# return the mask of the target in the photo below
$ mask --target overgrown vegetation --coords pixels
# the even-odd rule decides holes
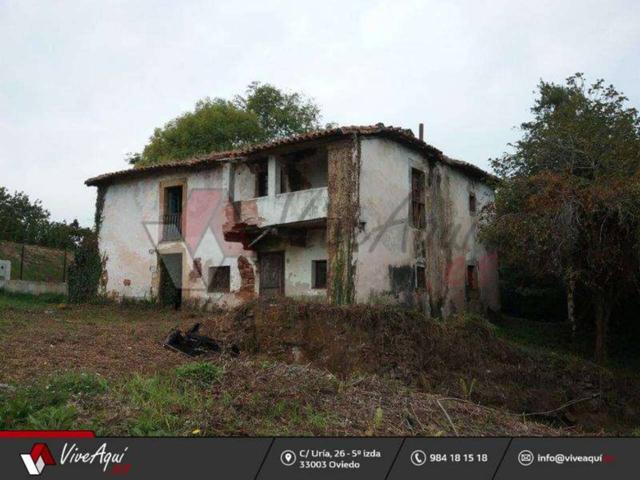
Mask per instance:
[[[462,317],[446,322],[430,321],[418,313],[386,305],[341,307],[288,300],[277,305],[251,303],[228,314],[154,309],[133,304],[55,305],[40,299],[24,309],[24,297],[0,294],[0,344],[4,361],[0,366],[1,400],[3,425],[13,428],[33,428],[37,425],[59,425],[68,428],[91,428],[104,435],[448,435],[538,435],[596,433],[629,433],[639,426],[640,385],[633,373],[601,368],[564,349],[563,341],[541,345],[542,334],[564,336],[549,323],[544,331],[527,331],[541,323],[503,321],[496,327],[480,317]],[[197,362],[160,347],[159,343],[173,326],[188,327],[197,321],[203,323],[202,330],[220,341],[239,344],[240,358],[217,355]],[[33,396],[41,399],[26,410],[24,406]],[[575,400],[581,401],[567,408],[555,409]],[[452,417],[453,428],[440,406]]]
[[[99,235],[103,217],[104,200],[106,191],[104,187],[99,187],[97,192],[94,219],[94,229],[84,236],[75,249],[75,253],[73,261],[69,267],[68,272],[68,290],[69,300],[74,303],[87,302],[96,300],[99,292],[100,281],[102,277],[104,265],[104,259],[101,255],[99,249]]]
[[[40,382],[14,389],[5,387],[0,390],[0,429],[32,429],[36,430],[53,429],[69,429],[77,426],[76,417],[80,409],[87,409],[92,407],[96,397],[107,391],[107,382],[102,378],[94,374],[71,371],[56,375],[44,382]]]
[[[93,300],[97,297],[99,284],[102,273],[102,258],[99,253],[98,240],[94,234],[85,236],[80,244],[75,250],[74,259],[68,270],[68,288],[69,300],[74,303],[87,302]]]
[[[302,362],[326,369],[339,377],[374,374],[398,379],[421,390],[478,402],[484,405],[532,414],[552,410],[568,402],[583,399],[572,411],[573,420],[566,420],[564,411],[552,416],[554,421],[576,423],[589,428],[639,422],[640,412],[629,406],[640,402],[640,383],[632,373],[605,369],[579,357],[580,351],[567,348],[571,329],[559,330],[554,323],[546,329],[528,331],[517,324],[503,321],[497,326],[478,316],[468,315],[444,321],[430,320],[420,313],[388,305],[357,305],[340,307],[324,304],[302,303],[286,299],[276,305],[260,302],[245,306],[223,318],[204,322],[202,330],[217,338],[240,345],[241,350],[287,362]],[[531,329],[544,324],[527,322]]]
[[[601,79],[588,86],[581,73],[568,78],[565,86],[540,81],[538,96],[532,109],[533,119],[522,124],[523,138],[513,145],[513,151],[491,162],[501,178],[494,205],[484,212],[483,241],[499,250],[501,261],[512,268],[526,271],[530,277],[554,277],[564,284],[567,295],[567,313],[575,335],[577,329],[575,305],[588,304],[582,310],[588,314],[583,323],[594,325],[589,329],[595,332],[595,358],[602,363],[606,358],[607,334],[613,309],[621,302],[637,295],[640,261],[638,246],[640,242],[640,117],[636,109],[628,106],[626,97]]]

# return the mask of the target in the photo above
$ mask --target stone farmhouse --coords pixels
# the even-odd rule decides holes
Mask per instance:
[[[359,302],[393,302],[420,307],[433,316],[445,316],[470,308],[499,310],[497,258],[477,241],[477,224],[482,208],[494,200],[490,174],[473,165],[450,158],[422,140],[422,125],[418,138],[409,130],[381,125],[349,126],[306,133],[235,151],[219,152],[184,161],[128,169],[91,178],[85,184],[98,188],[99,247],[104,259],[103,292],[115,298],[145,298],[178,305],[184,302],[232,307],[256,296],[314,297],[339,304]]]

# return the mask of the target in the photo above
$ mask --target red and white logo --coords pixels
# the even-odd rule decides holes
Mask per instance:
[[[26,454],[21,454],[21,457],[30,475],[40,475],[46,465],[57,465],[48,447],[45,443],[35,443],[32,448],[30,453]]]

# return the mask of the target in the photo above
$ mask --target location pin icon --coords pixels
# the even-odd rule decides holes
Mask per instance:
[[[282,463],[286,466],[292,466],[296,461],[296,456],[294,452],[290,450],[286,450],[281,453],[280,459]]]

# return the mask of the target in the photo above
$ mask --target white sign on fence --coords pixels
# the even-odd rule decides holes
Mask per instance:
[[[11,279],[11,262],[8,260],[0,260],[0,281],[5,280],[3,281],[7,281]]]

